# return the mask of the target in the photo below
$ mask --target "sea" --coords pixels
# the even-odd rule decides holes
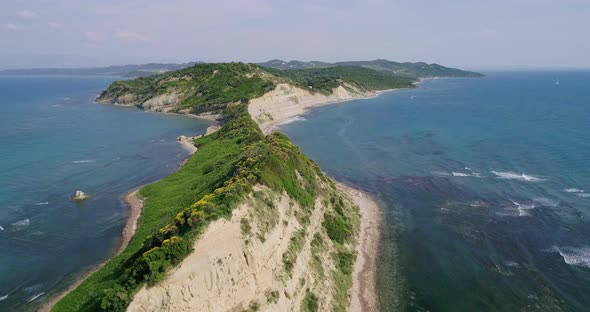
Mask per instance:
[[[378,294],[383,311],[590,311],[590,71],[557,71],[507,72],[484,72],[484,78],[455,78],[426,80],[413,89],[389,92],[375,98],[321,107],[280,127],[296,144],[326,172],[337,179],[368,191],[379,201],[383,211],[382,234],[377,271]]]
[[[130,212],[122,199],[125,193],[134,188],[162,178],[175,171],[189,155],[175,139],[182,134],[192,135],[204,133],[209,122],[184,116],[150,113],[135,108],[96,104],[95,97],[117,77],[54,76],[34,77],[0,76],[0,311],[32,311],[51,296],[61,291],[85,272],[99,264],[115,252],[121,241],[121,233]],[[80,203],[69,198],[78,190],[85,192],[90,197]]]

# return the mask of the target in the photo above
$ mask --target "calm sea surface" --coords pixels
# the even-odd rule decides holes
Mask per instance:
[[[0,311],[31,310],[85,270],[99,263],[114,252],[120,242],[121,232],[128,216],[128,210],[121,198],[131,188],[157,180],[173,172],[188,155],[175,140],[178,135],[204,132],[209,123],[187,117],[147,113],[136,109],[94,104],[94,97],[115,78],[93,77],[0,77],[0,209]],[[91,198],[79,204],[68,199],[77,189],[88,193]]]
[[[330,175],[370,191],[382,204],[384,211],[384,231],[377,283],[385,312],[397,308],[403,311],[590,311],[590,72],[519,72],[489,73],[482,79],[446,79],[426,81],[416,89],[391,92],[376,98],[320,108],[281,128]]]

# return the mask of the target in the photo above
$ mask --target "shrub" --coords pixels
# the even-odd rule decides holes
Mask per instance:
[[[326,230],[328,237],[333,241],[342,244],[350,238],[352,230],[352,225],[341,216],[340,215],[334,216],[326,214],[325,213],[323,225]]]
[[[104,311],[114,312],[125,311],[130,301],[130,298],[127,290],[120,286],[116,286],[105,290],[100,304],[100,308]]]

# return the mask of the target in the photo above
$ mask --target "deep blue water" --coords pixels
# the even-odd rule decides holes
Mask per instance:
[[[187,117],[148,113],[136,109],[94,104],[93,99],[115,78],[93,77],[0,77],[0,205],[0,311],[29,310],[65,286],[85,270],[99,263],[114,252],[120,242],[121,233],[128,216],[128,210],[121,198],[128,190],[163,177],[174,171],[188,155],[175,140],[178,135],[204,132],[209,123]],[[77,190],[82,190],[90,195],[89,199],[79,204],[68,199]]]
[[[282,130],[327,172],[335,177],[370,191],[381,202],[384,212],[384,229],[378,276],[379,293],[385,312],[397,308],[402,311],[590,311],[590,123],[590,72],[566,72],[515,72],[489,73],[481,79],[443,79],[426,81],[415,89],[390,92],[373,99],[356,101],[319,108],[298,121],[283,126]]]

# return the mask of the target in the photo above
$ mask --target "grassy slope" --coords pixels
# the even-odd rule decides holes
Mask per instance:
[[[284,191],[303,207],[311,208],[318,193],[317,177],[328,183],[318,166],[307,158],[283,135],[275,134],[265,137],[247,113],[245,104],[228,106],[228,103],[247,102],[249,98],[260,96],[276,83],[286,81],[304,87],[312,85],[315,91],[326,92],[344,83],[361,90],[376,90],[409,86],[411,80],[386,73],[358,67],[339,67],[286,71],[264,70],[252,64],[232,63],[228,64],[202,64],[171,73],[113,83],[101,96],[104,101],[121,95],[132,93],[144,100],[159,94],[175,91],[186,94],[181,104],[195,112],[223,110],[225,124],[218,132],[195,141],[199,149],[179,171],[160,181],[144,187],[139,194],[145,198],[144,208],[136,234],[125,251],[112,259],[54,306],[53,311],[95,311],[101,308],[108,310],[123,310],[136,291],[145,283],[157,283],[169,268],[177,264],[190,253],[194,239],[210,221],[229,215],[242,196],[251,190],[252,185],[260,183],[275,191]],[[326,233],[341,252],[347,253],[354,226],[338,204],[333,203],[337,212],[325,216],[324,225]],[[343,306],[347,300],[346,291],[351,283],[349,269],[344,268],[334,272],[338,287],[335,292]],[[307,183],[300,183],[296,171]]]
[[[307,89],[311,86],[311,91],[318,91],[328,95],[333,89],[341,85],[350,86],[362,91],[370,91],[406,87],[410,87],[415,79],[397,75],[390,72],[379,71],[360,67],[344,67],[314,68],[299,70],[280,70],[268,68],[261,68],[254,64],[232,63],[218,63],[216,64],[200,64],[174,72],[131,80],[117,81],[112,83],[98,98],[99,102],[115,103],[118,98],[127,94],[135,95],[137,103],[140,107],[143,102],[158,95],[173,93],[178,94],[181,100],[177,110],[189,109],[193,113],[213,112],[220,113],[226,108],[229,103],[247,103],[250,99],[258,97],[273,89],[277,83],[286,82]]]
[[[173,92],[179,94],[182,99],[179,109],[190,108],[195,114],[207,111],[213,111],[222,112],[228,103],[246,102],[252,98],[261,96],[266,92],[273,89],[274,85],[270,79],[263,77],[264,72],[255,65],[239,63],[218,63],[214,64],[200,64],[177,71],[130,80],[117,81],[113,83],[99,96],[98,101],[111,103],[115,102],[117,97],[127,94],[136,94],[138,105],[155,96]]]
[[[311,88],[312,91],[318,91],[325,94],[330,94],[333,89],[341,85],[349,85],[361,91],[370,91],[411,87],[415,79],[395,75],[388,72],[378,71],[366,68],[345,66],[335,66],[337,67],[315,68],[288,70],[266,69],[276,76],[283,77],[292,83],[305,89]]]
[[[277,133],[265,137],[247,113],[244,105],[231,106],[226,115],[227,122],[219,131],[209,136],[196,140],[199,149],[180,170],[162,180],[144,187],[140,192],[144,199],[144,209],[136,234],[127,249],[120,255],[112,259],[59,302],[51,311],[123,311],[136,291],[145,283],[153,284],[161,280],[168,269],[180,263],[191,251],[194,240],[210,221],[231,215],[232,210],[243,197],[251,191],[252,185],[262,184],[277,192],[285,192],[310,213],[319,190],[318,183],[333,185],[321,172],[318,166],[310,160],[284,135]],[[339,208],[337,194],[332,190],[336,208],[325,225],[327,235],[333,239],[335,246],[349,253],[348,249],[354,237],[354,218],[350,218]],[[339,283],[336,292],[345,293],[351,283],[348,275],[344,284]],[[342,305],[346,305],[348,299],[344,296]]]
[[[236,164],[239,159],[240,145],[237,138],[219,138],[202,145],[197,153],[189,159],[181,169],[164,179],[144,187],[141,191],[141,196],[145,197],[144,208],[136,234],[123,253],[107,262],[100,270],[93,274],[76,289],[66,296],[51,311],[94,311],[98,310],[103,291],[116,285],[125,283],[123,271],[125,261],[132,258],[134,254],[140,250],[146,238],[167,224],[177,212],[193,204],[206,194],[211,192],[220,184],[233,174]]]

